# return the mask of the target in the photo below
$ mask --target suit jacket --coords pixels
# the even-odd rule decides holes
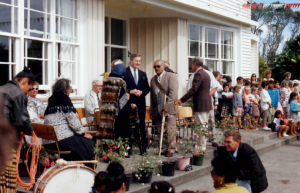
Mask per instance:
[[[136,85],[133,77],[129,67],[127,67],[126,70],[124,78],[125,82],[126,81],[128,92],[127,90],[128,94],[130,91],[135,89],[140,90],[143,92],[141,96],[139,97],[136,96],[131,94],[130,97],[130,102],[136,104],[138,108],[139,111],[144,111],[145,114],[146,106],[145,96],[149,93],[150,89],[146,73],[140,70],[138,70],[138,84]],[[140,119],[142,119],[141,117]]]
[[[264,191],[268,186],[267,178],[265,169],[256,151],[249,145],[245,143],[240,143],[238,150],[238,153],[236,161],[238,168],[238,179],[241,180],[249,180],[251,181],[251,185],[252,193],[258,193]],[[224,146],[217,148],[217,155],[224,155],[228,156],[230,154],[229,153]]]
[[[194,78],[192,84],[192,88],[190,88],[188,92],[180,99],[183,103],[187,101],[190,97],[193,97],[193,108],[194,112],[204,112],[212,110],[212,103],[210,93],[210,85],[211,81],[209,75],[202,69],[200,69],[195,73]]]
[[[150,82],[151,88],[151,106],[150,104],[151,113],[154,113],[155,116],[159,115],[158,114],[162,116],[163,115],[162,108],[164,108],[168,109],[168,114],[173,115],[177,114],[179,110],[174,108],[174,103],[176,102],[178,95],[178,91],[179,87],[178,78],[176,74],[168,72],[165,71],[161,79],[160,83],[163,88],[168,91],[166,104],[164,104],[164,98],[165,96],[160,90],[157,94],[157,87],[156,85],[157,75],[156,75],[152,78]]]

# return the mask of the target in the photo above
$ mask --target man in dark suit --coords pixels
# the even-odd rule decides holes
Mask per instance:
[[[135,104],[137,106],[140,123],[139,131],[135,130],[135,132],[138,132],[140,136],[140,139],[137,139],[139,148],[140,148],[141,154],[145,153],[146,151],[147,145],[147,141],[145,127],[145,119],[146,103],[145,98],[148,93],[149,93],[150,89],[146,73],[140,70],[139,69],[141,62],[141,56],[138,54],[132,54],[130,57],[130,66],[126,68],[125,76],[125,80],[127,85],[127,88],[130,94],[130,100],[131,104]]]
[[[196,124],[204,123],[208,123],[209,119],[209,112],[213,109],[212,104],[211,98],[210,91],[211,80],[209,75],[203,70],[203,64],[202,59],[198,58],[194,58],[192,62],[192,66],[193,70],[195,73],[191,88],[190,89],[180,100],[178,100],[179,105],[182,103],[186,102],[190,97],[193,97],[193,108],[196,120]],[[202,132],[199,132],[199,136],[197,139],[197,145],[202,147],[204,149],[202,150],[206,150],[206,140],[205,136],[202,135]]]
[[[236,162],[238,170],[238,178],[236,182],[241,186],[245,187],[248,191],[254,193],[258,193],[264,191],[268,186],[267,178],[265,169],[256,151],[249,145],[245,143],[241,143],[241,136],[238,131],[232,130],[233,131],[228,131],[224,133],[224,138],[225,146],[217,148],[217,155],[224,155],[229,156]]]

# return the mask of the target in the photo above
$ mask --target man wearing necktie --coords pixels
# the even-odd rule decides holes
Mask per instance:
[[[99,80],[94,80],[92,83],[92,90],[88,93],[86,95],[84,100],[84,104],[86,115],[86,120],[88,124],[90,124],[94,123],[94,117],[95,117],[94,113],[94,109],[100,107],[100,100],[101,96],[102,82]]]
[[[166,128],[168,136],[168,140],[171,144],[175,145],[176,141],[176,135],[177,131],[176,122],[176,114],[179,113],[178,108],[176,105],[178,95],[178,91],[179,87],[177,74],[165,71],[165,62],[162,60],[157,60],[154,64],[154,68],[156,75],[152,78],[150,82],[151,88],[151,103],[150,107],[151,111],[151,118],[155,120],[158,132],[159,133],[164,132],[161,131],[162,123],[163,111],[165,114],[168,128]],[[165,153],[170,156],[172,155],[171,149],[174,147],[168,147],[168,149],[165,149]],[[166,96],[166,103],[165,101]]]
[[[141,56],[138,54],[132,54],[130,57],[130,66],[126,68],[126,70],[124,80],[125,80],[127,85],[127,89],[130,94],[130,99],[131,104],[135,104],[138,109],[138,113],[140,121],[140,126],[139,128],[135,128],[135,132],[139,132],[140,134],[140,139],[142,140],[137,140],[137,141],[142,143],[137,145],[140,147],[141,154],[145,153],[146,151],[147,145],[147,141],[145,127],[145,120],[146,102],[145,98],[148,93],[149,93],[150,89],[146,73],[140,70],[139,69],[141,62]],[[139,131],[136,130],[139,129]]]

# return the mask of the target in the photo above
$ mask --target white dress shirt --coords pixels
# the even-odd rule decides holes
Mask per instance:
[[[157,75],[157,79],[160,84],[162,78],[165,71],[163,71],[158,77]],[[160,91],[158,87],[157,86],[156,93],[160,93],[158,92]]]
[[[136,70],[136,72],[137,82],[139,80],[138,71],[138,69],[134,69],[132,66],[128,66],[130,67],[130,70],[132,74],[132,75],[134,79],[134,70]]]

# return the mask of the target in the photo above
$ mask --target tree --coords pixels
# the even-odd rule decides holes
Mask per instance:
[[[292,26],[291,24],[290,28],[292,34],[291,35],[291,39],[294,39],[296,35],[300,32],[300,11],[295,11],[293,16],[292,19]]]
[[[283,52],[278,59],[272,72],[274,78],[278,80],[282,80],[283,78],[283,74],[286,72],[291,72],[292,74],[292,79],[300,79],[300,67],[299,69],[300,63],[300,34],[293,39],[290,39],[290,40],[286,42],[286,47]]]
[[[260,56],[259,57],[259,77],[264,78],[265,78],[265,72],[269,70],[271,70],[266,63],[264,57]]]
[[[269,14],[267,14],[269,10],[261,7],[257,7],[257,8],[252,10],[251,13],[251,19],[260,23],[258,24],[260,25],[252,27],[251,30],[253,34],[260,35],[262,31],[261,28],[263,26],[271,22],[272,20],[272,16],[271,18]],[[252,3],[255,4],[257,3]],[[262,4],[261,2],[260,4]]]

